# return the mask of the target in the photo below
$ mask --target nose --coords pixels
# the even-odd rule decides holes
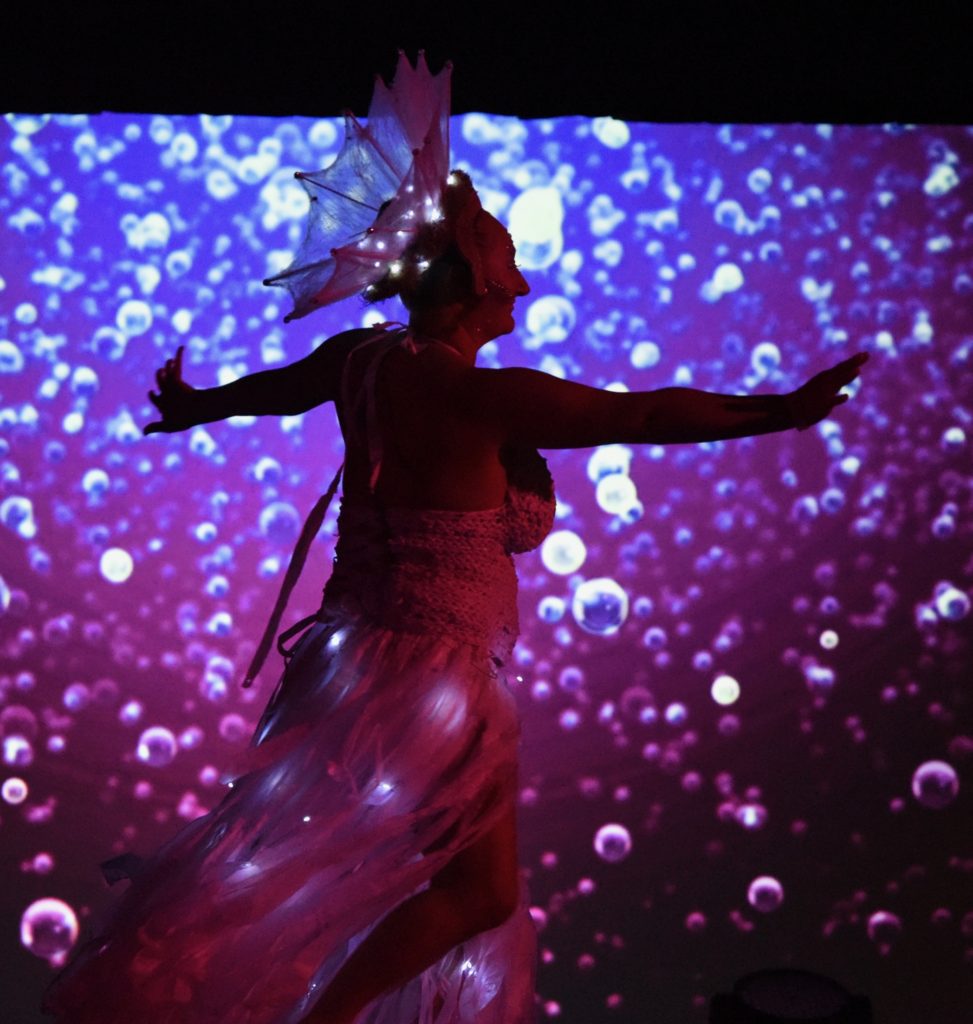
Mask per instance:
[[[527,296],[530,292],[530,287],[525,277],[518,270],[518,285],[515,293],[519,296]]]

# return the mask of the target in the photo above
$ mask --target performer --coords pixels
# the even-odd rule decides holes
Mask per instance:
[[[416,69],[401,57],[392,88],[378,82],[366,127],[349,117],[347,145],[331,169],[301,177],[311,197],[311,225],[294,265],[273,281],[290,289],[296,317],[363,289],[370,299],[399,293],[410,312],[409,324],[351,331],[332,337],[305,359],[212,389],[194,389],[182,379],[182,349],[159,370],[152,399],[162,416],[144,432],[171,432],[237,415],[293,415],[335,401],[347,451],[335,562],[321,608],[287,652],[288,664],[248,747],[224,775],[228,790],[218,808],[191,823],[145,861],[128,854],[102,865],[110,881],[127,876],[132,883],[49,991],[44,1008],[69,1024],[297,1024],[523,1024],[534,1019],[536,936],[516,847],[518,714],[503,673],[517,635],[516,580],[511,555],[537,546],[553,524],[554,488],[538,448],[580,448],[609,443],[680,443],[740,437],[811,426],[847,399],[839,390],[857,377],[865,355],[845,360],[786,396],[727,396],[679,387],[633,394],[603,391],[527,369],[487,370],[475,366],[481,346],[514,330],[513,305],[528,289],[506,229],[483,208],[468,176],[448,169],[448,67],[433,78],[421,57]],[[309,542],[324,515],[322,501],[309,521],[246,685],[255,677]]]

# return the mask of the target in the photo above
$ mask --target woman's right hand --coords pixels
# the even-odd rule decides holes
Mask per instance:
[[[179,346],[175,357],[167,360],[163,367],[156,371],[156,377],[158,392],[149,391],[148,396],[161,415],[161,420],[148,423],[142,430],[145,435],[160,432],[168,433],[181,431],[196,425],[200,422],[197,417],[200,393],[182,379],[182,359],[184,346]]]

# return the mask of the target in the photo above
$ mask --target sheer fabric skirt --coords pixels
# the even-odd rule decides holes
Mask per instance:
[[[308,1012],[347,957],[389,911],[422,888],[454,855],[490,831],[516,802],[519,721],[513,696],[482,650],[444,638],[393,632],[348,614],[311,626],[302,638],[247,748],[222,776],[228,787],[221,805],[186,826],[141,864],[121,862],[130,883],[44,997],[44,1010],[74,1024],[216,1024],[294,1024]],[[504,924],[457,947],[406,986],[370,1004],[357,1024],[525,1024],[534,1020],[536,933],[522,876],[520,906]]]

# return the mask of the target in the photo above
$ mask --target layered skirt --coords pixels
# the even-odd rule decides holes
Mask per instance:
[[[353,614],[336,613],[305,632],[245,751],[222,773],[227,793],[217,808],[190,823],[148,858],[123,856],[105,864],[106,877],[131,880],[45,995],[44,1010],[68,1024],[294,1024],[308,1013],[343,963],[389,911],[422,889],[454,856],[490,831],[515,806],[520,728],[515,702],[500,672],[482,649],[445,637],[392,631]],[[526,1024],[534,1019],[536,933],[522,876],[519,907],[503,924],[460,945],[402,988],[376,1000],[362,1012],[356,1024]]]

